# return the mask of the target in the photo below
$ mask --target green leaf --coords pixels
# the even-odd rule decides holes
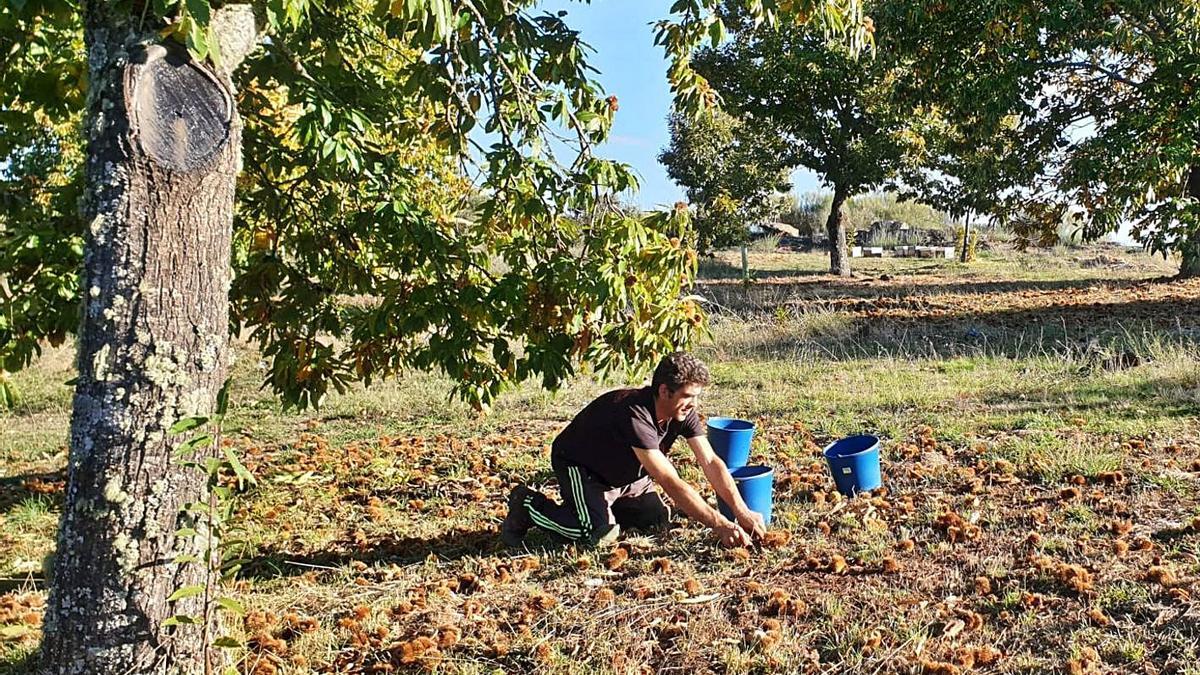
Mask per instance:
[[[187,564],[195,562],[199,559],[193,554],[184,554],[177,556],[173,559],[173,563],[178,564]]]
[[[230,580],[234,579],[243,566],[247,559],[238,559],[225,563],[222,567],[222,578],[226,580]]]
[[[315,473],[312,469],[301,472],[284,473],[276,475],[272,479],[273,482],[282,484],[301,485],[311,482],[315,479]]]
[[[211,457],[206,459],[204,463],[206,475],[213,477],[217,476],[225,463],[219,459],[214,457]]]
[[[200,28],[207,28],[211,21],[211,9],[208,0],[185,0],[185,5],[187,13]]]
[[[223,416],[227,413],[229,402],[229,393],[232,382],[232,375],[225,382],[218,393],[217,398],[217,405],[216,414]]]
[[[0,407],[8,409],[14,408],[19,402],[19,395],[14,384],[6,378],[0,380]]]
[[[286,18],[285,10],[283,6],[282,0],[268,0],[266,4],[265,9],[268,24],[274,33],[277,33],[283,29]]]
[[[308,4],[309,0],[285,0],[287,11],[287,17],[288,23],[293,29],[300,25],[302,19],[307,15],[308,9]]]
[[[209,58],[215,67],[222,68],[222,58],[220,49],[218,36],[210,25],[205,30],[208,46],[208,54]]]
[[[179,434],[200,427],[208,422],[208,417],[203,416],[184,417],[169,428],[168,433],[173,434]]]
[[[216,599],[216,603],[222,608],[234,614],[241,616],[245,615],[246,611],[243,605],[231,598],[227,597],[220,597]]]
[[[725,36],[725,27],[723,21],[717,17],[709,26],[708,30],[712,47],[715,48],[719,47]]]
[[[451,9],[449,0],[431,0],[431,6],[434,23],[434,35],[437,40],[443,40],[449,35],[450,29],[450,21]]]
[[[206,447],[212,444],[214,439],[212,435],[208,434],[202,434],[193,437],[180,445],[175,452],[178,454],[185,454],[198,449]]]
[[[201,622],[201,618],[185,615],[175,615],[163,621],[161,625],[164,627],[179,625],[199,625]]]
[[[211,512],[211,507],[205,502],[196,501],[187,503],[182,510],[183,512],[204,515],[209,515]]]
[[[189,16],[184,19],[186,26],[186,42],[188,50],[195,59],[199,61],[206,59],[209,53],[209,48],[207,40],[207,27],[201,25]]]
[[[177,590],[168,597],[167,602],[173,602],[202,594],[206,591],[206,586],[202,584],[197,584],[183,587]]]
[[[228,636],[223,636],[213,641],[213,646],[225,649],[239,649],[243,647],[243,643],[235,638]]]
[[[257,485],[257,481],[253,476],[237,458],[230,446],[223,449],[225,457],[238,479],[240,488],[243,481],[250,485]]]

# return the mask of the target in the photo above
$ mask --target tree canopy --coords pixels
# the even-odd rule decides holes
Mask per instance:
[[[407,367],[442,369],[458,382],[457,394],[482,406],[507,386],[533,376],[553,388],[585,361],[602,371],[641,367],[647,357],[689,342],[703,316],[683,292],[695,264],[683,247],[686,213],[660,213],[643,220],[613,213],[579,224],[565,215],[603,209],[597,197],[637,185],[629,167],[596,157],[591,149],[606,137],[618,105],[593,79],[580,38],[558,15],[536,12],[533,1],[411,0],[405,2],[270,0],[258,9],[269,38],[236,76],[245,128],[245,170],[239,184],[237,275],[231,291],[234,326],[249,330],[271,360],[270,384],[289,404],[308,405],[351,382],[396,374]],[[83,160],[79,127],[86,79],[81,30],[82,3],[10,0],[0,5],[0,51],[8,55],[0,67],[0,163],[3,245],[0,249],[0,363],[11,372],[38,354],[40,338],[61,339],[75,328],[83,225],[75,215]],[[669,79],[685,106],[712,102],[707,84],[689,68],[691,47],[724,31],[711,2],[676,2],[673,19],[659,24],[659,41],[673,58]],[[220,59],[206,0],[114,3],[142,26],[182,40],[196,57]],[[860,5],[852,0],[755,4],[755,15],[765,23],[813,19],[862,42]],[[571,157],[555,157],[549,138],[569,133]],[[376,299],[366,305],[342,302],[358,295]]]
[[[15,3],[0,4],[0,104],[0,405],[12,402],[15,395],[2,372],[20,370],[40,350],[39,341],[46,339],[57,345],[78,327],[79,270],[83,253],[83,227],[78,215],[84,142],[81,127],[87,73],[81,26],[75,7],[65,3],[27,3],[20,11]]]
[[[893,90],[904,73],[900,64],[880,52],[862,56],[842,44],[831,42],[808,26],[783,26],[764,30],[734,4],[725,10],[731,38],[721,45],[699,49],[694,59],[697,70],[706,76],[729,110],[741,123],[775,140],[759,152],[758,160],[766,166],[805,167],[816,173],[834,192],[834,208],[828,223],[832,272],[849,275],[849,264],[843,251],[847,239],[840,209],[848,197],[883,184],[905,167],[918,162],[925,148],[921,125],[925,122],[911,106],[899,104]]]
[[[458,382],[456,394],[480,407],[513,383],[535,376],[552,388],[586,362],[600,371],[640,368],[652,356],[690,342],[703,316],[684,291],[695,265],[684,246],[688,219],[682,210],[641,218],[605,212],[603,196],[636,186],[630,167],[596,157],[592,148],[606,137],[619,104],[594,81],[583,43],[558,15],[537,12],[532,1],[410,0],[406,2],[271,0],[256,7],[266,40],[234,77],[245,130],[245,169],[239,181],[234,281],[231,291],[233,328],[248,330],[272,362],[268,383],[291,405],[315,404],[329,390],[398,373],[408,367],[442,369]],[[82,128],[87,78],[81,21],[85,11],[126,12],[126,24],[182,42],[195,58],[219,61],[221,52],[207,0],[94,3],[9,0],[0,5],[0,196],[5,208],[0,217],[0,362],[4,371],[19,370],[38,354],[42,338],[60,341],[77,327],[84,224],[77,216],[84,158]],[[722,30],[710,2],[682,2],[659,27],[660,42],[675,58],[669,76],[681,100],[704,105],[706,86],[687,63],[692,45]],[[856,2],[833,1],[755,6],[764,22],[816,18],[852,36],[860,35]],[[555,156],[553,139],[566,134],[568,156]],[[590,213],[585,225],[567,214]]]
[[[1033,215],[1015,224],[1029,239],[1050,238],[1067,215],[1080,225],[1084,238],[1098,238],[1130,223],[1135,237],[1154,252],[1181,251],[1185,273],[1200,273],[1200,255],[1197,251],[1200,144],[1200,104],[1194,94],[1200,81],[1195,35],[1200,25],[1200,6],[1193,2],[1178,3],[1153,0],[1120,0],[1102,3],[998,3],[940,2],[935,4],[885,3],[878,10],[882,19],[898,26],[887,38],[912,58],[926,101],[935,101],[946,117],[971,122],[966,140],[989,146],[992,133],[1006,123],[1011,131],[997,162],[1022,168],[1019,188],[1006,196],[1003,211]]]
[[[871,54],[858,59],[842,45],[815,39],[807,27],[780,25],[765,30],[733,4],[723,12],[731,36],[722,46],[699,49],[693,61],[740,122],[775,126],[795,151],[789,161],[817,172],[830,185],[845,184],[849,193],[884,183],[905,195],[956,213],[984,212],[1008,224],[1028,241],[1051,241],[1064,221],[1075,223],[1084,239],[1095,239],[1131,225],[1133,236],[1155,253],[1181,252],[1183,275],[1200,274],[1200,146],[1195,33],[1200,26],[1200,5],[1152,0],[1126,0],[1102,3],[915,3],[902,1],[867,3],[879,41]]]
[[[752,22],[739,17],[731,20],[731,39],[721,47],[700,49],[694,63],[721,96],[726,109],[757,124],[769,127],[785,143],[784,163],[813,170],[830,187],[854,194],[882,183],[922,150],[922,141],[909,110],[895,107],[891,89],[898,76],[892,62],[878,54],[860,56],[840,44],[831,42],[808,27],[798,26],[760,31]]]
[[[665,167],[670,178],[685,188],[688,201],[696,211],[694,221],[699,252],[704,252],[745,242],[749,232],[748,227],[772,216],[777,207],[775,197],[790,189],[787,173],[778,160],[787,149],[771,131],[753,127],[742,120],[719,109],[694,117],[676,112],[669,117],[670,145],[660,153],[659,160]]]

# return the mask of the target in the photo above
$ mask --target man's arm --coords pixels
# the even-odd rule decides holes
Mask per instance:
[[[694,452],[697,462],[719,499],[730,507],[738,524],[756,539],[760,539],[766,532],[765,524],[762,515],[749,509],[742,498],[726,465],[715,453],[704,435],[686,439],[689,446]]]
[[[649,475],[687,516],[698,521],[711,528],[719,537],[723,545],[732,546],[743,546],[750,543],[750,536],[738,525],[728,520],[704,501],[696,490],[679,476],[675,468],[668,458],[659,450],[634,448],[635,454]]]

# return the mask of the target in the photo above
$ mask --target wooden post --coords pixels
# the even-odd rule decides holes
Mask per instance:
[[[967,263],[970,243],[970,225],[971,213],[968,209],[965,216],[963,242],[960,259],[960,263]]]

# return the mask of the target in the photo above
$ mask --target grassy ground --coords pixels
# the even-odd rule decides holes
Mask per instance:
[[[574,550],[535,536],[522,552],[499,548],[495,534],[509,486],[527,480],[552,490],[547,444],[581,405],[614,383],[579,381],[555,396],[529,387],[506,397],[486,419],[446,400],[447,382],[422,373],[335,399],[319,412],[283,415],[259,386],[258,357],[242,346],[227,437],[259,479],[259,487],[239,498],[237,523],[247,563],[230,591],[251,610],[230,632],[246,645],[236,653],[242,672],[580,672],[633,672],[683,669],[716,672],[1197,672],[1200,564],[1200,282],[1160,282],[1170,265],[1136,254],[1086,248],[1048,254],[996,252],[971,265],[923,260],[856,260],[859,276],[840,281],[821,274],[823,258],[812,254],[752,254],[753,283],[742,284],[733,254],[705,264],[702,293],[714,300],[712,341],[699,350],[716,375],[702,408],[758,422],[753,459],[776,467],[774,539],[763,549],[721,551],[705,531],[681,519],[668,535],[625,537],[620,553]],[[70,352],[60,348],[18,378],[26,398],[20,409],[0,415],[0,579],[0,673],[21,671],[36,643],[43,593],[39,581],[60,510],[69,405]],[[884,437],[885,492],[847,502],[834,492],[818,448],[837,437],[863,431]],[[685,477],[699,478],[681,453]]]

